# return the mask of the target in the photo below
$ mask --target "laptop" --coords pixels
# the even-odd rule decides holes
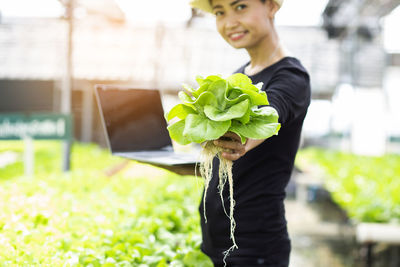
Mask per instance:
[[[152,164],[169,166],[192,165],[199,161],[199,154],[198,150],[188,153],[174,151],[168,131],[161,99],[160,91],[152,89],[142,89],[122,86],[97,84],[95,87],[95,92],[103,127],[107,141],[107,144],[112,154],[118,156]]]

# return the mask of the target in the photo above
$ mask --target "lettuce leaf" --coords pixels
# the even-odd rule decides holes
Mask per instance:
[[[217,139],[226,133],[231,125],[231,121],[226,121],[218,122],[211,120],[204,116],[193,114],[189,114],[185,121],[185,126],[183,131],[183,135],[193,142],[200,143],[204,142],[204,141]]]
[[[169,132],[171,139],[172,139],[179,143],[179,144],[186,145],[191,143],[191,140],[185,136],[184,137],[183,133],[185,126],[185,120],[181,120],[177,122],[168,126],[167,128]]]
[[[207,117],[212,120],[217,121],[223,121],[230,120],[243,117],[249,108],[249,101],[250,100],[246,99],[245,100],[241,102],[236,104],[225,110],[221,110],[216,107],[212,105],[206,105],[204,108],[204,112]]]
[[[259,92],[259,88],[258,88],[254,85],[252,83],[251,79],[247,76],[240,73],[236,73],[227,78],[227,82],[233,87],[235,87],[248,90],[252,90],[256,92]]]
[[[195,114],[197,113],[196,110],[189,106],[183,104],[179,104],[175,106],[165,115],[166,120],[169,121],[174,118],[177,117],[180,119],[185,119],[188,114]]]
[[[248,138],[257,139],[265,139],[277,134],[280,128],[280,124],[278,123],[266,123],[266,121],[258,118],[256,118],[251,121],[251,123],[245,124],[241,124],[240,122],[234,121],[233,120],[232,125],[229,130],[239,135],[240,136],[244,136]]]

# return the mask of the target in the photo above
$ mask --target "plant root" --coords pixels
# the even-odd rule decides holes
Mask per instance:
[[[234,235],[236,224],[233,215],[235,203],[233,196],[233,179],[232,170],[233,162],[222,157],[221,154],[223,151],[223,149],[214,145],[212,141],[207,141],[203,146],[201,154],[200,172],[202,177],[205,179],[205,185],[203,199],[203,209],[205,221],[207,224],[206,209],[206,196],[207,192],[212,176],[213,160],[216,155],[220,161],[219,168],[219,185],[218,187],[220,196],[224,211],[227,216],[230,220],[230,238],[232,239],[233,245],[228,250],[224,252],[224,262],[230,251],[238,247],[235,240]],[[229,216],[226,210],[224,205],[223,194],[223,190],[227,180],[228,181],[229,187],[229,197],[230,203]]]

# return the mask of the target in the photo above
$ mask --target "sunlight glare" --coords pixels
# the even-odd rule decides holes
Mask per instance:
[[[34,0],[36,1],[28,0],[0,0],[0,11],[3,17],[61,17],[64,13],[64,9],[59,1],[51,0]]]
[[[191,10],[186,0],[162,1],[164,0],[148,0],[144,1],[132,0],[116,0],[120,7],[126,15],[128,21],[132,23],[147,23],[170,22],[185,22],[190,18],[191,14]]]

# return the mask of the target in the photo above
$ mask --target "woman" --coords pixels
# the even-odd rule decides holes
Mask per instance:
[[[234,216],[236,222],[235,237],[238,248],[229,251],[229,255],[224,259],[224,253],[233,246],[230,237],[230,222],[224,211],[218,191],[218,160],[214,159],[214,172],[206,197],[206,223],[203,216],[203,203],[200,204],[200,211],[203,242],[201,248],[204,253],[210,257],[216,266],[253,266],[288,266],[291,246],[287,231],[284,206],[285,188],[290,178],[299,144],[302,126],[310,100],[310,85],[308,73],[297,59],[287,55],[281,46],[274,24],[274,17],[284,0],[192,0],[192,6],[214,14],[218,33],[235,49],[245,48],[251,60],[236,71],[248,75],[255,84],[262,82],[271,106],[278,111],[281,128],[279,134],[266,140],[257,140],[249,139],[242,145],[238,136],[233,133],[227,133],[224,137],[214,141],[215,145],[229,150],[221,155],[225,158],[234,161],[233,168],[235,211]],[[224,191],[224,206],[229,210],[228,188]]]

